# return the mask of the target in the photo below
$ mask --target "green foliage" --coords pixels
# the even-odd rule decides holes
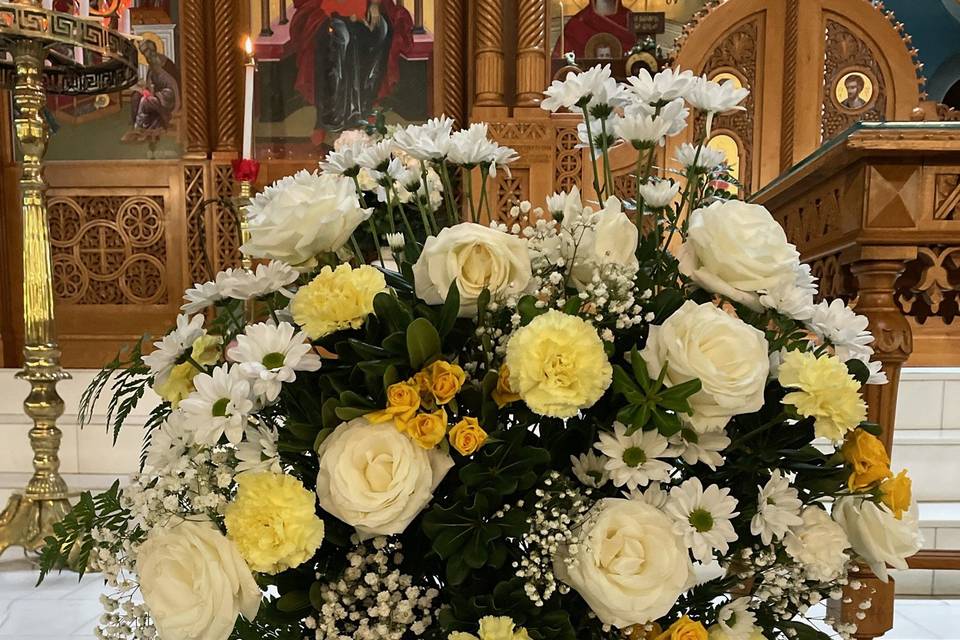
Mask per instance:
[[[96,404],[105,388],[110,384],[111,397],[107,409],[106,423],[109,433],[111,426],[114,445],[126,419],[142,398],[148,385],[152,382],[149,370],[142,362],[142,345],[146,338],[145,336],[132,347],[128,356],[123,355],[126,349],[120,351],[114,359],[98,372],[81,396],[78,414],[78,421],[82,428],[91,422]]]
[[[655,429],[668,438],[683,429],[679,414],[692,414],[692,409],[689,404],[689,398],[701,389],[700,381],[695,379],[672,386],[665,386],[664,381],[667,369],[665,364],[656,380],[650,378],[646,363],[634,347],[630,353],[631,373],[618,364],[613,367],[613,380],[612,387],[615,394],[623,397],[626,403],[618,412],[617,419],[627,427],[627,434],[631,434],[641,429],[648,430]]]
[[[116,534],[118,538],[133,541],[139,540],[143,534],[138,528],[130,532],[130,513],[120,503],[121,491],[117,480],[106,492],[96,495],[86,492],[81,493],[79,501],[61,521],[53,525],[53,535],[46,538],[40,559],[40,571],[37,584],[39,585],[50,571],[68,566],[74,568],[81,578],[86,571],[91,553],[96,544],[91,535],[94,529],[108,530]]]

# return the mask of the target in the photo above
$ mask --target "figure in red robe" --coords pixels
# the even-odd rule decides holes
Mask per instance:
[[[624,7],[620,0],[592,0],[589,4],[569,19],[564,28],[564,38],[558,41],[553,56],[561,57],[568,52],[573,52],[577,58],[587,57],[586,48],[589,40],[596,34],[609,33],[621,42],[621,52],[629,51],[634,45],[637,39],[630,27],[630,17],[631,11]]]
[[[308,103],[316,106],[317,113],[313,143],[320,145],[327,131],[338,131],[365,125],[378,102],[391,93],[399,78],[399,60],[413,45],[413,21],[409,12],[392,0],[353,0],[333,2],[326,0],[294,0],[295,12],[290,23],[290,41],[296,52],[298,69],[295,87]]]

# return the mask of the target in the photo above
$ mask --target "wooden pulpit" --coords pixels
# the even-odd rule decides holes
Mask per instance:
[[[856,311],[866,316],[876,340],[873,346],[890,382],[886,385],[865,387],[870,420],[881,425],[888,450],[892,444],[900,369],[905,364],[960,366],[960,332],[950,326],[956,314],[960,279],[960,122],[857,123],[753,196],[752,200],[769,208],[819,280],[823,298],[841,297],[855,304]],[[863,588],[845,593],[842,618],[859,626],[856,638],[878,638],[893,626],[893,585],[881,583],[867,571],[862,576]],[[957,558],[949,552],[932,553],[943,561],[937,568],[924,561],[924,568],[956,569]],[[873,600],[870,608],[862,611],[858,605],[865,597]]]

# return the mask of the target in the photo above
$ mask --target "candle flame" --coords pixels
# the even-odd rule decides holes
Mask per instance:
[[[252,57],[254,53],[254,47],[253,42],[250,36],[246,36],[244,42],[243,46],[244,50],[247,55]]]

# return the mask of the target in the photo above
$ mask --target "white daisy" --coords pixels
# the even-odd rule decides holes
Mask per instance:
[[[679,194],[680,184],[669,180],[654,179],[639,186],[639,195],[643,202],[648,208],[655,209],[660,209],[671,205]]]
[[[721,114],[731,111],[746,109],[740,104],[749,94],[749,90],[738,86],[731,80],[727,80],[722,83],[713,82],[704,77],[695,78],[685,95],[687,101],[691,106],[705,112]]]
[[[609,114],[615,109],[626,106],[630,101],[630,97],[626,87],[612,78],[605,78],[594,86],[588,105],[588,109],[591,115],[602,118]]]
[[[675,519],[677,532],[683,535],[695,558],[705,563],[710,561],[715,550],[725,555],[729,548],[729,543],[735,541],[738,537],[730,521],[740,513],[736,511],[738,501],[729,494],[729,489],[711,485],[704,489],[699,478],[691,478],[680,485],[671,489],[665,511]]]
[[[672,122],[664,118],[637,112],[628,112],[623,118],[617,118],[614,122],[615,135],[630,143],[636,149],[648,149],[654,146],[663,144]]]
[[[244,332],[236,337],[236,345],[230,348],[227,354],[230,359],[239,364],[239,368],[252,382],[252,390],[255,395],[263,397],[268,403],[275,401],[281,390],[282,384],[296,381],[296,371],[315,371],[321,367],[321,358],[312,351],[312,346],[304,333],[296,331],[293,325],[283,322],[278,325],[262,323],[247,326]]]
[[[814,306],[812,315],[807,326],[819,337],[830,342],[833,346],[847,349],[851,356],[855,353],[869,356],[873,352],[869,345],[873,342],[874,338],[867,329],[868,321],[866,317],[855,313],[841,299],[835,299],[830,302],[823,301]]]
[[[228,368],[227,364],[214,369],[212,374],[200,373],[194,379],[195,391],[180,403],[179,407],[183,412],[190,426],[196,430],[195,441],[209,445],[215,445],[224,434],[232,444],[239,443],[242,438],[247,417],[254,407],[250,384],[238,367]]]
[[[186,453],[188,448],[193,441],[193,433],[187,426],[182,411],[173,411],[163,423],[152,433],[143,469],[151,471],[158,475],[162,475],[178,463]]]
[[[699,156],[697,151],[698,147],[688,143],[682,143],[677,151],[675,157],[678,163],[686,169],[693,167],[702,172],[713,172],[725,161],[726,157],[723,151],[716,150],[705,146],[699,148]]]
[[[625,117],[640,114],[655,116],[669,124],[665,136],[675,136],[687,127],[690,113],[683,98],[679,98],[662,105],[653,105],[642,103],[630,103],[624,110]]]
[[[604,82],[611,78],[610,65],[601,66],[597,65],[581,73],[569,72],[563,81],[554,80],[545,91],[545,98],[541,103],[541,108],[548,111],[555,112],[561,108],[571,109],[587,102],[594,94],[600,90]]]
[[[242,300],[257,298],[279,292],[288,297],[292,297],[292,293],[286,288],[298,279],[299,274],[293,267],[279,260],[274,260],[266,264],[259,264],[254,272],[243,269],[234,269],[223,272],[223,280],[221,287],[225,296]]]
[[[476,166],[491,162],[495,159],[495,155],[498,145],[488,138],[488,123],[473,123],[468,128],[451,134],[450,139],[448,155],[450,162],[468,167]]]
[[[781,283],[769,289],[760,291],[759,303],[765,307],[773,309],[790,318],[800,321],[808,321],[814,314],[814,297],[817,292],[816,279],[811,275],[809,264],[801,264],[796,272],[794,280]]]
[[[491,177],[496,176],[498,167],[502,167],[507,177],[513,177],[509,165],[516,161],[520,158],[519,154],[514,149],[494,143],[494,147],[488,171]]]
[[[695,439],[687,440],[682,432],[677,434],[670,439],[670,451],[681,458],[688,464],[693,465],[699,463],[703,463],[715,471],[717,467],[722,466],[725,460],[721,452],[730,445],[731,440],[722,429],[703,433],[690,433],[690,437]]]
[[[393,143],[389,140],[382,140],[382,141],[366,145],[358,155],[357,162],[361,167],[375,171],[384,171],[388,165],[391,158]]]
[[[276,429],[260,422],[257,426],[249,425],[244,429],[244,440],[235,446],[235,456],[239,462],[236,467],[237,472],[254,471],[269,471],[273,473],[282,473],[278,451],[278,433]]]
[[[608,149],[612,147],[616,144],[616,139],[613,134],[613,130],[616,126],[616,117],[612,117],[605,136],[599,125],[592,125],[590,132],[592,136],[594,156],[599,157],[602,153],[602,148],[605,142]],[[581,121],[577,126],[578,136],[579,141],[576,148],[586,148],[590,147],[592,137],[588,135],[587,125]]]
[[[604,468],[607,458],[599,456],[592,451],[588,451],[580,456],[570,456],[573,474],[580,482],[586,486],[594,488],[599,488],[605,485],[610,479],[610,473]]]
[[[661,483],[657,482],[652,482],[642,491],[636,488],[622,494],[627,498],[633,500],[638,500],[662,510],[669,498],[669,493],[663,489]]]
[[[369,145],[368,141],[358,140],[349,144],[343,145],[339,148],[329,152],[319,166],[323,172],[347,176],[355,176],[360,170],[359,159],[365,148]]]
[[[637,75],[627,79],[631,93],[642,102],[651,105],[659,103],[672,101],[685,95],[697,79],[693,72],[688,70],[678,72],[671,68],[667,68],[652,76],[647,69],[641,69]]]
[[[606,432],[599,434],[599,441],[593,446],[609,458],[604,467],[610,472],[612,480],[617,487],[627,486],[629,490],[648,485],[652,481],[663,481],[669,478],[672,468],[671,464],[656,458],[665,457],[669,441],[656,430],[647,431],[639,430],[630,435],[626,435],[626,427],[620,423],[614,423],[614,434]]]
[[[750,640],[756,630],[756,617],[753,612],[749,610],[750,598],[742,597],[734,600],[721,607],[718,614],[718,624],[725,637],[729,640]]]
[[[790,528],[802,524],[800,513],[802,505],[798,493],[779,469],[775,469],[769,480],[759,491],[757,511],[751,521],[751,533],[760,537],[764,545],[769,545],[772,541],[781,539]]]
[[[411,125],[397,129],[393,135],[393,142],[398,150],[420,161],[439,160],[447,155],[449,147],[449,139],[452,132],[453,122],[449,117],[432,118],[422,125]]]
[[[174,366],[182,361],[197,339],[207,332],[203,329],[204,318],[201,314],[191,317],[185,314],[180,314],[176,320],[176,327],[159,341],[153,343],[155,350],[141,359],[148,366],[156,384],[166,380]]]

